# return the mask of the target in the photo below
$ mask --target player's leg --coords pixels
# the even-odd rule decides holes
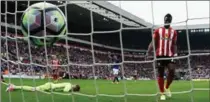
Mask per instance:
[[[118,75],[114,74],[113,82],[114,84],[117,80],[117,76]]]
[[[164,93],[164,67],[161,65],[159,65],[157,66],[158,70],[158,82],[159,88],[161,93]],[[160,60],[159,64],[161,62]]]
[[[116,80],[115,69],[113,69],[113,81],[111,82],[115,83]]]
[[[136,75],[133,75],[134,80],[136,83],[137,77]]]
[[[168,72],[167,79],[166,88],[167,90],[173,81],[175,74],[175,64],[173,63],[169,63],[168,66]]]
[[[171,97],[171,93],[169,87],[173,81],[175,74],[175,63],[169,63],[168,66],[168,71],[167,80],[165,88],[166,90],[166,94],[167,96]]]
[[[115,83],[116,80],[118,84],[119,82],[119,81],[118,77],[119,71],[118,69],[114,69],[113,71],[114,77],[113,83]]]
[[[118,73],[116,76],[117,85],[119,82]]]
[[[27,86],[18,86],[11,84],[7,87],[6,91],[20,90],[31,91],[35,91],[35,87]]]
[[[161,100],[165,100],[166,99],[164,93],[164,70],[165,72],[164,65],[164,61],[157,61],[158,75],[158,84],[161,96],[160,98]]]
[[[116,74],[113,82],[114,83],[118,84],[119,82],[118,76]]]
[[[138,75],[135,75],[135,81],[139,80],[138,79]]]
[[[56,82],[57,82],[59,78],[58,71],[58,69],[54,69],[53,72],[52,76],[55,83]]]

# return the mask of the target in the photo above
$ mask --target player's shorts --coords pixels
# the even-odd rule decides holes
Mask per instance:
[[[169,64],[171,63],[175,64],[175,60],[174,59],[171,59],[167,60],[158,60],[156,61],[157,67],[165,67]],[[163,56],[159,56],[156,58],[170,58],[172,57]]]
[[[113,73],[114,75],[118,75],[119,73],[119,69],[113,69]]]

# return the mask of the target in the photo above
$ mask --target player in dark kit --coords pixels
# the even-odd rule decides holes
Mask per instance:
[[[153,36],[154,41],[155,45],[154,47],[157,59],[160,58],[171,58],[177,56],[177,44],[176,46],[177,38],[177,33],[174,29],[170,27],[170,23],[172,22],[172,15],[170,14],[166,14],[164,18],[164,27],[161,27],[155,30]],[[161,95],[160,100],[166,100],[165,94],[169,97],[171,97],[171,93],[169,89],[169,87],[172,82],[174,78],[175,68],[175,63],[173,59],[169,59],[171,60],[159,60],[157,61],[158,75],[158,83]],[[168,68],[167,78],[167,82],[164,89],[164,76],[165,68]],[[146,57],[147,56],[152,52],[153,46],[152,41],[149,45],[147,53]],[[167,92],[164,92],[165,91]]]
[[[116,82],[118,84],[119,83],[118,74],[119,74],[119,68],[121,67],[119,65],[114,65],[112,66],[113,74],[114,75],[113,83],[115,83]],[[117,63],[120,63],[119,59],[117,58],[117,56],[114,55],[112,59],[113,63],[117,64]],[[117,82],[116,81],[117,81]]]

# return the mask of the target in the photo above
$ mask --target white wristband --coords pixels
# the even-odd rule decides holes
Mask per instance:
[[[177,54],[176,52],[174,55],[175,57],[179,55]]]

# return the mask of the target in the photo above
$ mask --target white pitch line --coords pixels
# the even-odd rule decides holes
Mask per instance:
[[[192,90],[201,91],[210,91],[210,88],[195,88]]]

